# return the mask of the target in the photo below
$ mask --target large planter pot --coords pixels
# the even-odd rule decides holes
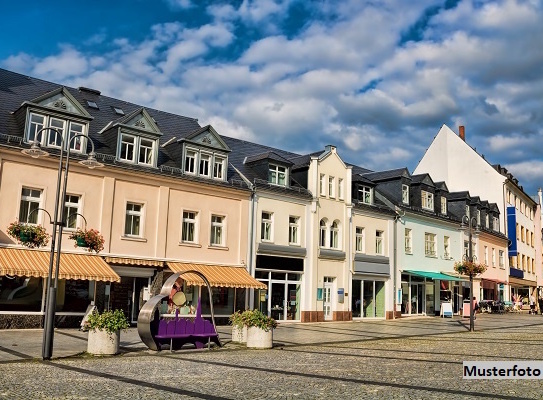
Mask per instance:
[[[91,354],[100,355],[114,355],[119,353],[120,331],[113,333],[109,333],[104,330],[94,330],[90,329],[88,333],[88,343],[87,352]]]
[[[233,325],[232,328],[232,342],[239,343],[246,343],[247,341],[247,330],[248,328],[246,326],[240,327]]]
[[[269,349],[273,347],[273,329],[266,331],[260,328],[256,327],[249,327],[247,330],[247,348],[262,349]]]

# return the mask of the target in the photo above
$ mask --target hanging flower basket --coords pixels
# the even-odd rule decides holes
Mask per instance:
[[[484,273],[487,269],[487,265],[481,263],[477,263],[464,260],[465,261],[455,262],[454,267],[455,271],[462,275],[468,276],[472,277]]]
[[[69,239],[75,240],[74,247],[79,247],[86,248],[88,252],[94,251],[97,253],[104,249],[104,239],[98,230],[94,229],[84,230],[79,228],[71,234],[70,233]]]
[[[89,246],[86,241],[84,237],[77,237],[76,239],[76,243],[77,247],[89,247]]]
[[[30,248],[34,248],[46,246],[48,244],[50,235],[46,231],[44,227],[40,225],[33,225],[22,223],[15,221],[8,226],[7,231],[8,235],[14,238],[18,241],[23,245]]]

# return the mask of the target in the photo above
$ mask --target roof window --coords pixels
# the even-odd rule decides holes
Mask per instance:
[[[124,111],[121,108],[117,107],[113,107],[114,110],[116,114],[121,115],[125,115]]]
[[[86,101],[88,106],[95,109],[99,109],[98,105],[93,101],[88,100]]]

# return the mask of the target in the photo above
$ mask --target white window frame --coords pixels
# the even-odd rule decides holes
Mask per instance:
[[[488,265],[488,246],[484,246],[484,264],[487,265]]]
[[[330,226],[330,242],[329,244],[331,249],[340,249],[341,247],[340,234],[340,229],[341,225],[339,221],[335,219]]]
[[[328,246],[328,239],[329,241],[328,234],[328,223],[326,219],[321,219],[319,225],[319,246],[322,248],[327,248]]]
[[[485,217],[485,225],[486,229],[489,229],[489,221],[490,219],[488,214],[486,214]]]
[[[300,221],[300,217],[296,216],[289,216],[289,244],[292,245],[300,245],[299,238],[300,227],[299,225]]]
[[[407,204],[409,204],[409,186],[405,184],[402,184],[402,203]]]
[[[211,217],[210,243],[210,246],[224,247],[226,242],[226,216],[217,214],[212,214]],[[217,236],[219,236],[220,241],[217,241]],[[219,235],[215,234],[219,231]],[[213,220],[215,219],[221,219],[219,220]]]
[[[505,267],[504,254],[505,254],[503,250],[499,250],[498,260],[499,264],[498,264],[500,268],[504,269]]]
[[[199,154],[198,161],[198,175],[204,177],[210,177],[211,175],[211,166],[213,165],[212,154],[204,152],[200,152]]]
[[[366,204],[373,204],[373,188],[366,186],[360,186],[358,187],[359,197],[359,202]]]
[[[63,214],[63,219],[65,223],[64,230],[76,230],[79,220],[79,216],[81,204],[81,196],[74,194],[66,194],[66,200],[64,205]],[[76,214],[72,221],[74,222],[73,226],[70,226],[70,216]],[[76,200],[77,198],[77,202],[73,201],[75,197]]]
[[[428,257],[436,257],[436,234],[426,232],[425,235],[425,256]]]
[[[329,176],[328,179],[328,187],[329,197],[331,198],[335,198],[335,177],[333,176]]]
[[[60,148],[61,146],[62,139],[57,137],[57,131],[59,131],[62,138],[65,138],[66,124],[66,120],[61,119],[56,117],[50,116],[48,119],[48,127],[56,129],[52,130],[50,129],[43,132],[47,137],[47,146],[54,148]]]
[[[288,178],[288,168],[284,166],[279,165],[270,163],[268,169],[269,167],[268,176],[268,183],[274,185],[283,186],[287,186]],[[283,180],[283,183],[281,183],[281,176]]]
[[[445,259],[449,259],[451,258],[450,247],[450,237],[448,236],[444,236],[444,242],[443,240],[444,246],[444,257]]]
[[[199,214],[197,211],[189,210],[182,210],[181,240],[182,243],[198,243],[198,220]],[[189,239],[190,232],[189,227],[192,226],[192,240]]]
[[[492,265],[495,269],[496,265],[496,253],[495,248],[492,248]]]
[[[34,212],[32,211],[41,207],[43,190],[34,188],[26,187],[22,187],[21,192],[21,196],[19,204],[19,222],[34,225],[38,224],[39,210]],[[23,219],[22,211],[23,209],[23,202],[28,203],[28,208],[26,214]],[[30,222],[28,216],[32,213],[31,220],[34,222]],[[24,194],[25,189],[26,190],[30,191],[29,194]],[[32,207],[32,204],[37,204],[37,207]],[[34,195],[38,194],[38,196]]]
[[[273,242],[273,213],[271,212],[266,211],[262,211],[261,216],[261,241],[264,242]]]
[[[344,187],[343,180],[342,178],[338,178],[338,198],[341,200],[345,199],[344,198]]]
[[[421,207],[424,209],[434,211],[434,194],[423,190],[421,190]]]
[[[319,192],[320,196],[326,196],[326,192],[325,181],[326,175],[324,174],[320,174],[319,187]]]
[[[404,249],[406,254],[412,254],[413,251],[412,246],[412,229],[408,228],[405,228],[404,235]]]
[[[365,253],[365,229],[366,228],[357,226],[355,229],[355,251],[358,253]]]
[[[447,213],[447,200],[446,198],[442,196],[441,199],[441,214],[446,215]]]
[[[136,154],[137,154],[136,136],[125,133],[121,133],[119,153],[118,156],[119,160],[128,162],[135,163]],[[132,156],[131,158],[125,157],[123,157],[123,147],[126,146],[126,155],[128,155],[128,147],[132,145]],[[129,138],[133,141],[131,142],[125,141],[125,138]]]
[[[493,217],[493,230],[497,232],[499,231],[499,219],[497,217]]]
[[[154,166],[155,153],[155,149],[156,141],[145,137],[138,137],[138,164],[146,165],[150,166]],[[144,161],[142,161],[142,154],[144,158]],[[144,141],[149,142],[146,144],[144,144]],[[150,155],[150,159],[148,162],[149,157]]]
[[[143,231],[144,209],[144,204],[135,202],[127,201],[125,207],[125,214],[124,237],[132,237],[143,238]],[[138,218],[137,227],[138,232],[134,234],[134,220]],[[131,227],[130,232],[127,232],[127,227],[128,219],[132,220],[131,221]],[[129,209],[129,206],[139,206],[139,210]]]
[[[477,226],[481,226],[481,211],[479,210],[476,211]]]
[[[378,255],[384,255],[384,245],[383,241],[384,237],[384,231],[378,230],[376,230],[376,234],[375,239],[376,239],[375,244],[375,253]]]
[[[213,177],[214,179],[225,180],[225,164],[226,158],[219,156],[215,155],[213,163]]]
[[[186,149],[185,151],[184,162],[183,161],[184,172],[187,174],[196,175],[197,171],[198,164],[197,163],[198,155],[198,151],[193,149]]]

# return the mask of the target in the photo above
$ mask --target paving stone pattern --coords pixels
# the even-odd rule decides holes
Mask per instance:
[[[173,352],[167,350],[157,353],[144,350],[135,330],[122,334],[123,355],[112,357],[72,356],[44,362],[39,359],[41,343],[37,355],[26,351],[33,335],[41,341],[41,331],[0,332],[0,398],[4,399],[193,399],[326,399],[331,398],[354,399],[543,399],[543,380],[462,380],[462,362],[466,360],[543,360],[543,318],[539,316],[515,315],[482,315],[477,318],[476,332],[471,333],[466,330],[467,321],[460,319],[423,318],[398,320],[308,324],[282,324],[274,333],[275,347],[271,350],[247,350],[242,346],[229,342],[227,326],[220,329],[225,346],[208,351],[185,349]],[[86,344],[86,334],[76,331],[56,331],[54,357],[60,357],[63,344],[74,352]]]

